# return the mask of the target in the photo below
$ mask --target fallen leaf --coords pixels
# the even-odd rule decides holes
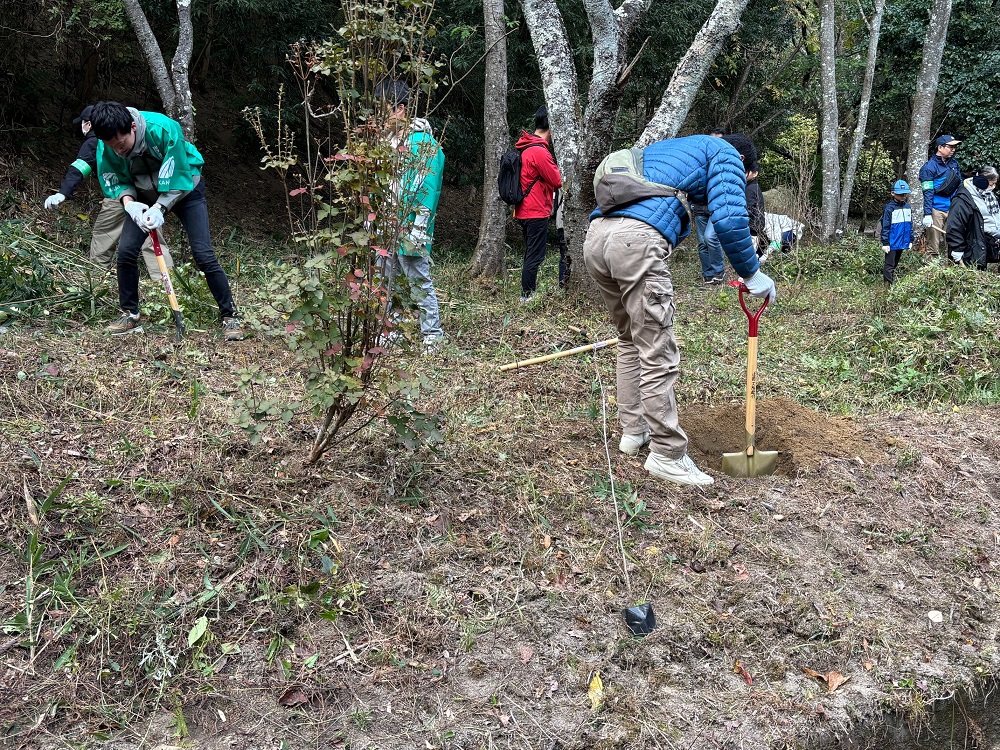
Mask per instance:
[[[588,693],[592,706],[592,710],[597,711],[603,703],[604,696],[603,683],[600,676],[600,672],[596,671],[589,685]]]
[[[864,664],[864,669],[865,667],[866,671],[870,671],[874,666],[873,662],[867,661]]]
[[[749,577],[749,573],[744,565],[737,563],[732,566],[734,577],[736,581],[746,581]]]
[[[802,671],[806,674],[810,676],[821,680],[825,680],[825,675],[817,671],[811,669],[807,667],[802,667]]]
[[[195,623],[189,632],[187,638],[189,647],[192,647],[204,636],[208,629],[208,622],[207,617],[202,615]]]
[[[520,652],[520,658],[522,663],[526,664],[530,661],[534,654],[533,649],[529,646],[521,646],[519,650]]]
[[[834,692],[839,687],[846,682],[849,678],[836,671],[830,671],[825,677],[829,692]]]
[[[294,707],[308,702],[308,699],[299,687],[293,687],[288,689],[278,698],[278,704],[286,707]]]
[[[751,675],[742,664],[740,661],[737,661],[734,666],[734,672],[740,675],[745,681],[748,686],[752,686],[753,682],[753,679]]]
[[[551,547],[552,540],[550,535],[543,535],[542,546],[547,549]]]
[[[57,377],[60,371],[57,365],[53,364],[49,364],[48,366],[43,369],[45,373],[52,377]]]

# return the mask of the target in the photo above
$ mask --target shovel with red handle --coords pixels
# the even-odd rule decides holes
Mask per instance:
[[[755,437],[756,402],[755,393],[757,362],[757,349],[758,321],[769,303],[765,297],[762,305],[753,314],[747,306],[743,295],[750,291],[742,281],[731,281],[730,285],[738,288],[740,304],[749,321],[748,350],[748,363],[746,397],[746,448],[742,451],[731,453],[724,453],[722,459],[722,469],[726,474],[736,477],[751,477],[766,476],[775,472],[777,462],[778,452],[757,450],[754,443]]]
[[[162,252],[157,230],[154,229],[149,232],[154,252],[161,275],[163,286],[168,298],[175,322],[175,342],[182,342],[184,330],[183,321],[178,303],[170,278]]]

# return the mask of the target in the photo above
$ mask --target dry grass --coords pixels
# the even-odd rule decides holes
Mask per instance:
[[[613,393],[613,357],[606,353],[500,375],[497,364],[578,342],[568,325],[582,326],[594,341],[612,335],[600,310],[550,295],[524,309],[493,284],[463,281],[457,264],[438,267],[450,342],[438,356],[410,362],[428,381],[422,408],[445,415],[445,444],[440,451],[401,451],[381,424],[364,429],[314,467],[302,468],[313,424],[305,415],[268,430],[257,447],[228,422],[239,394],[236,370],[261,363],[269,395],[299,392],[298,367],[277,341],[263,337],[227,348],[214,333],[195,334],[177,349],[168,345],[169,330],[113,341],[70,321],[0,337],[0,582],[0,621],[6,622],[0,657],[0,724],[8,747],[119,747],[186,743],[208,750],[225,747],[576,748],[807,747],[849,734],[887,708],[899,708],[920,724],[935,701],[997,669],[997,552],[1000,431],[992,408],[874,414],[851,424],[870,459],[823,455],[789,475],[748,482],[721,477],[708,492],[666,486],[649,479],[639,461],[616,454],[613,403],[607,411],[618,500],[633,492],[649,509],[619,516],[628,568],[623,572],[614,504],[608,495],[601,387]],[[729,301],[696,287],[690,255],[676,260],[680,336],[688,347],[680,400],[725,406],[741,399],[739,323]],[[815,295],[822,307],[808,318],[800,301],[774,313],[785,342],[823,339],[822,322],[845,317],[834,296]],[[825,385],[783,353],[782,388],[767,384],[767,345],[762,338],[762,388],[812,404]],[[626,634],[621,609],[643,600],[654,604],[659,628],[641,641]],[[800,670],[803,666],[850,677],[834,694]],[[603,706],[593,711],[586,689],[598,671],[605,685]],[[188,637],[203,616],[209,631],[191,647]],[[70,480],[46,509],[43,502],[66,477]],[[733,668],[738,661],[752,675],[752,686]],[[29,568],[31,533],[40,553]]]

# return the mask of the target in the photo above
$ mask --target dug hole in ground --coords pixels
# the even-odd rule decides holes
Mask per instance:
[[[432,357],[405,361],[428,379],[419,406],[445,416],[442,449],[401,450],[381,423],[346,438],[318,466],[303,465],[315,419],[307,414],[270,427],[256,446],[231,421],[240,390],[238,372],[259,364],[259,399],[301,394],[301,367],[279,339],[263,336],[225,348],[214,331],[191,330],[182,347],[169,347],[169,319],[143,337],[108,340],[97,326],[70,319],[15,327],[0,338],[0,497],[0,622],[0,725],[7,748],[201,748],[833,748],[989,747],[990,683],[997,669],[998,424],[994,407],[859,408],[860,417],[834,416],[861,381],[817,385],[805,358],[823,347],[823,331],[843,331],[864,314],[813,291],[789,294],[762,328],[757,445],[782,454],[774,477],[736,480],[718,473],[722,453],[743,449],[745,354],[727,332],[744,330],[735,300],[698,287],[696,261],[677,259],[678,333],[684,341],[680,415],[696,461],[717,479],[706,492],[651,480],[638,460],[618,454],[613,402],[613,352],[577,357],[501,375],[497,365],[576,343],[567,325],[584,326],[596,341],[612,335],[602,311],[550,293],[532,306],[517,306],[516,287],[463,280],[463,260],[435,266],[450,341]],[[658,627],[643,639],[627,633],[621,611],[641,601],[653,604]],[[611,496],[605,435],[618,501]]]

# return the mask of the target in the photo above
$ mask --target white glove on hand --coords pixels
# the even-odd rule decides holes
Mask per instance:
[[[882,249],[885,254],[889,254],[891,251],[891,247],[888,245],[884,245],[883,244]]]
[[[140,228],[145,230],[145,227],[143,223],[143,214],[149,207],[145,204],[135,200],[132,200],[124,206],[125,211]]]
[[[965,254],[961,251],[957,251],[955,252],[951,252],[950,255],[951,259],[956,263],[962,262]]]
[[[924,227],[929,229],[933,223],[933,219],[931,215],[924,215],[922,222]]]
[[[44,203],[44,209],[53,210],[65,200],[65,196],[61,193],[56,193],[47,198]]]
[[[142,216],[142,228],[148,231],[159,229],[164,223],[164,219],[160,206],[156,204],[147,209]]]
[[[762,271],[758,270],[753,276],[743,282],[752,296],[765,299],[772,304],[776,298],[776,287],[774,281]]]

